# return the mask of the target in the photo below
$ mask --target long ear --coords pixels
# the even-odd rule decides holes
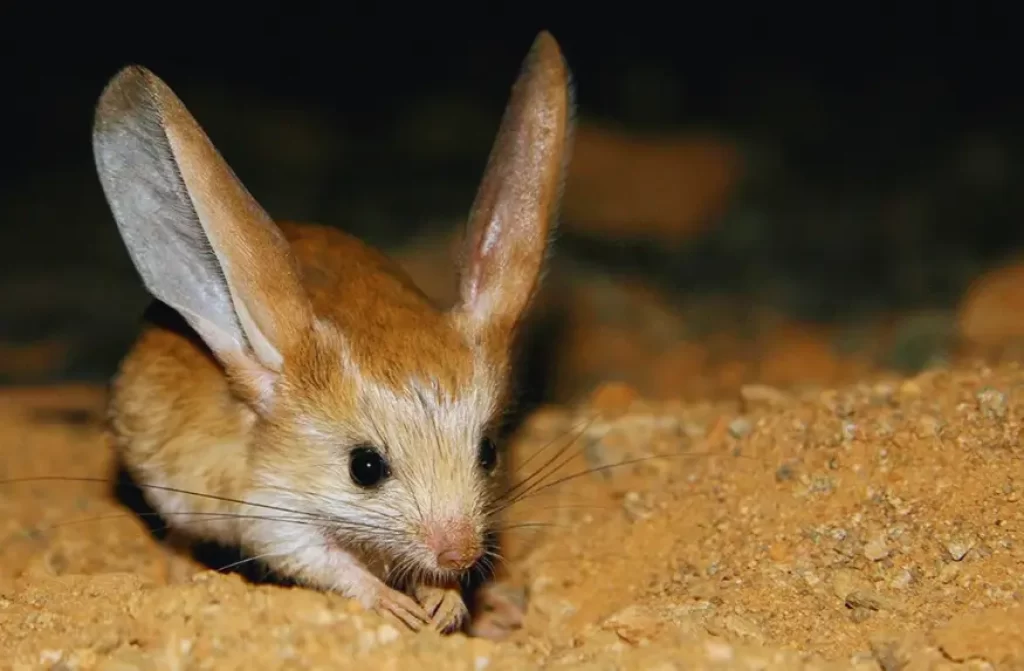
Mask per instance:
[[[311,305],[302,289],[296,264],[283,234],[240,182],[179,99],[164,82],[144,68],[134,66],[123,69],[106,87],[97,106],[93,131],[94,157],[103,190],[131,257],[146,287],[155,297],[180,313],[225,365],[274,373],[281,370],[284,353],[312,323]]]
[[[569,71],[556,41],[548,32],[541,32],[535,40],[514,86],[469,217],[469,235],[459,281],[460,298],[456,311],[473,331],[497,329],[509,332],[517,324],[536,290],[544,264],[550,232],[555,224],[570,151],[573,121],[574,103]]]

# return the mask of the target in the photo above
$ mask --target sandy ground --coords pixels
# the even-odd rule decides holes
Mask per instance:
[[[522,475],[544,461],[523,462],[538,449],[571,445],[574,460],[548,479],[654,455],[664,456],[589,473],[550,488],[517,506],[509,523],[544,522],[506,535],[508,588],[525,588],[528,610],[523,628],[503,642],[402,632],[342,598],[301,589],[249,584],[240,576],[201,571],[185,584],[168,582],[162,548],[102,485],[57,481],[5,484],[0,489],[0,663],[5,668],[114,669],[507,668],[858,668],[863,669],[1024,668],[1024,474],[1021,439],[1024,373],[1012,363],[990,369],[978,364],[795,396],[771,387],[746,386],[735,399],[714,403],[648,402],[611,385],[577,408],[547,408],[534,414],[509,449]],[[6,391],[0,398],[0,477],[71,476],[109,478],[111,461],[99,428],[103,391],[90,388]]]

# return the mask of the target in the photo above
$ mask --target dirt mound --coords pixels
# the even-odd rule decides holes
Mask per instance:
[[[797,397],[769,387],[747,386],[736,401],[717,403],[650,402],[619,390],[599,396],[600,417],[591,405],[535,412],[511,448],[518,465],[539,449],[571,445],[575,458],[545,480],[608,466],[543,490],[514,509],[505,546],[509,585],[525,587],[529,610],[522,630],[501,644],[459,636],[409,635],[341,598],[301,589],[251,585],[237,576],[202,571],[186,584],[168,584],[161,549],[137,518],[127,515],[102,485],[62,481],[4,484],[0,490],[0,657],[4,668],[107,669],[304,669],[351,663],[377,668],[503,669],[536,667],[681,669],[686,668],[1021,668],[1024,664],[1024,474],[1021,438],[1024,374],[1016,365],[978,366],[932,371],[912,379],[888,379]],[[64,476],[109,477],[111,463],[98,426],[103,394],[87,388],[62,388],[0,395],[0,477]],[[539,457],[521,467],[527,473],[545,460]]]

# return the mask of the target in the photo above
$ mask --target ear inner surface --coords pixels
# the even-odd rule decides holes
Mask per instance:
[[[297,338],[312,319],[311,309],[299,281],[297,268],[282,233],[246,190],[177,97],[161,80],[144,68],[130,67],[118,74],[104,91],[97,109],[93,135],[94,154],[103,189],[135,265],[150,293],[179,312],[222,360],[253,356],[267,369],[280,370],[283,349]]]
[[[514,86],[469,217],[470,232],[460,280],[460,310],[476,328],[485,327],[511,330],[519,320],[535,292],[544,263],[550,231],[557,216],[572,134],[573,97],[568,70],[556,41],[548,32],[542,32],[535,41]]]
[[[312,316],[299,279],[299,273],[286,240],[280,230],[245,188],[177,98],[167,90],[165,103],[167,136],[181,169],[181,174],[196,211],[230,287],[236,314],[258,358],[272,369],[279,370],[281,363],[281,347],[302,336],[298,330],[307,326]]]

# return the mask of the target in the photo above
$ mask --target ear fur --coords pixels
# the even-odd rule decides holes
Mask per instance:
[[[549,239],[557,217],[569,158],[574,118],[574,96],[570,73],[555,39],[547,32],[541,32],[535,40],[514,86],[469,217],[469,235],[460,270],[459,301],[455,308],[463,322],[473,332],[497,330],[510,333],[520,320],[535,293],[543,270]]]

